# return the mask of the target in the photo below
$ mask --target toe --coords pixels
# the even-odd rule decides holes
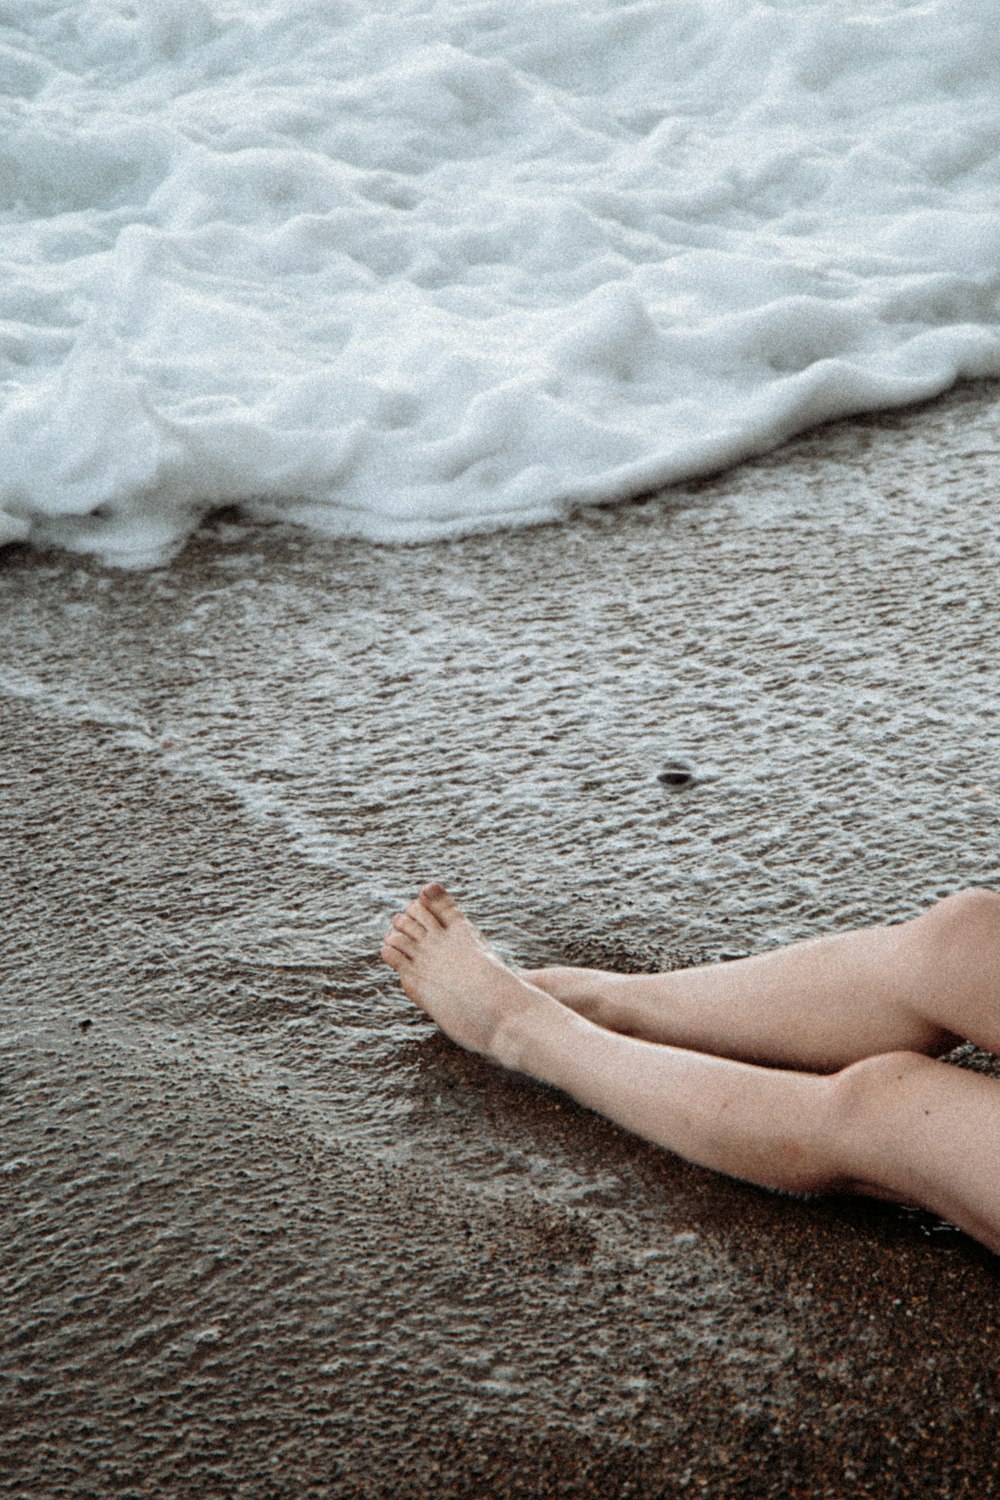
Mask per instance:
[[[406,910],[405,915],[411,919],[419,928],[421,932],[425,932],[432,924],[428,912],[419,899],[410,903]]]
[[[387,936],[382,946],[381,955],[384,962],[397,969],[408,960],[412,961],[413,953],[409,940],[401,934],[392,930]]]
[[[420,902],[442,927],[448,927],[460,914],[457,905],[443,886],[435,882],[425,886],[420,895]]]
[[[392,928],[413,941],[417,941],[427,933],[425,924],[417,921],[408,913],[397,913],[392,920]]]

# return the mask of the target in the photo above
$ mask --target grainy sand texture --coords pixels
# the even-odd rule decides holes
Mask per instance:
[[[0,963],[0,1491],[15,1500],[152,1495],[164,1500],[539,1500],[543,1497],[988,1497],[998,1487],[996,1260],[927,1215],[851,1199],[796,1201],[713,1176],[648,1147],[552,1093],[453,1049],[409,1006],[375,956],[386,920],[425,878],[445,878],[510,959],[647,968],[753,951],[801,936],[903,917],[963,885],[998,884],[998,389],[970,383],[924,409],[833,425],[714,480],[563,525],[401,551],[214,518],[168,569],[120,574],[68,554],[0,554],[0,887],[4,891]],[[678,759],[695,772],[679,790],[658,779]]]

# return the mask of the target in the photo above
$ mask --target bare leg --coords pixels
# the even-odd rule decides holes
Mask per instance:
[[[849,1190],[920,1204],[955,1221],[994,1250],[1000,1250],[1000,1179],[994,1168],[1000,1148],[1000,1097],[996,1083],[909,1051],[875,1055],[831,1075],[767,1068],[623,1035],[600,1028],[506,968],[440,886],[429,886],[405,913],[395,918],[382,955],[399,972],[405,992],[459,1044],[557,1087],[625,1127],[698,1163],[767,1186],[797,1191]]]
[[[596,970],[560,968],[526,971],[522,977],[597,1024],[621,1033],[765,1063],[831,1070],[872,1054],[902,1049],[937,1055],[968,1038],[991,1050],[1000,1050],[1000,897],[986,891],[968,891],[942,901],[921,917],[894,926],[859,930],[800,943],[742,960],[653,975],[619,975]]]

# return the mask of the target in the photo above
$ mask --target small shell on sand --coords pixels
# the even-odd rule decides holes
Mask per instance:
[[[695,779],[693,769],[682,761],[672,761],[667,763],[657,776],[658,783],[677,790],[691,785]]]

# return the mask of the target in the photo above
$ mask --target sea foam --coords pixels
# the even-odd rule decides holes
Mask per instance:
[[[562,517],[580,503],[613,501],[728,464],[831,416],[925,399],[965,376],[1000,375],[1000,29],[988,0],[774,0],[523,0],[211,0],[8,0],[0,5],[0,540],[30,539],[93,551],[135,566],[166,559],[210,508],[230,503],[329,533],[414,541]]]

